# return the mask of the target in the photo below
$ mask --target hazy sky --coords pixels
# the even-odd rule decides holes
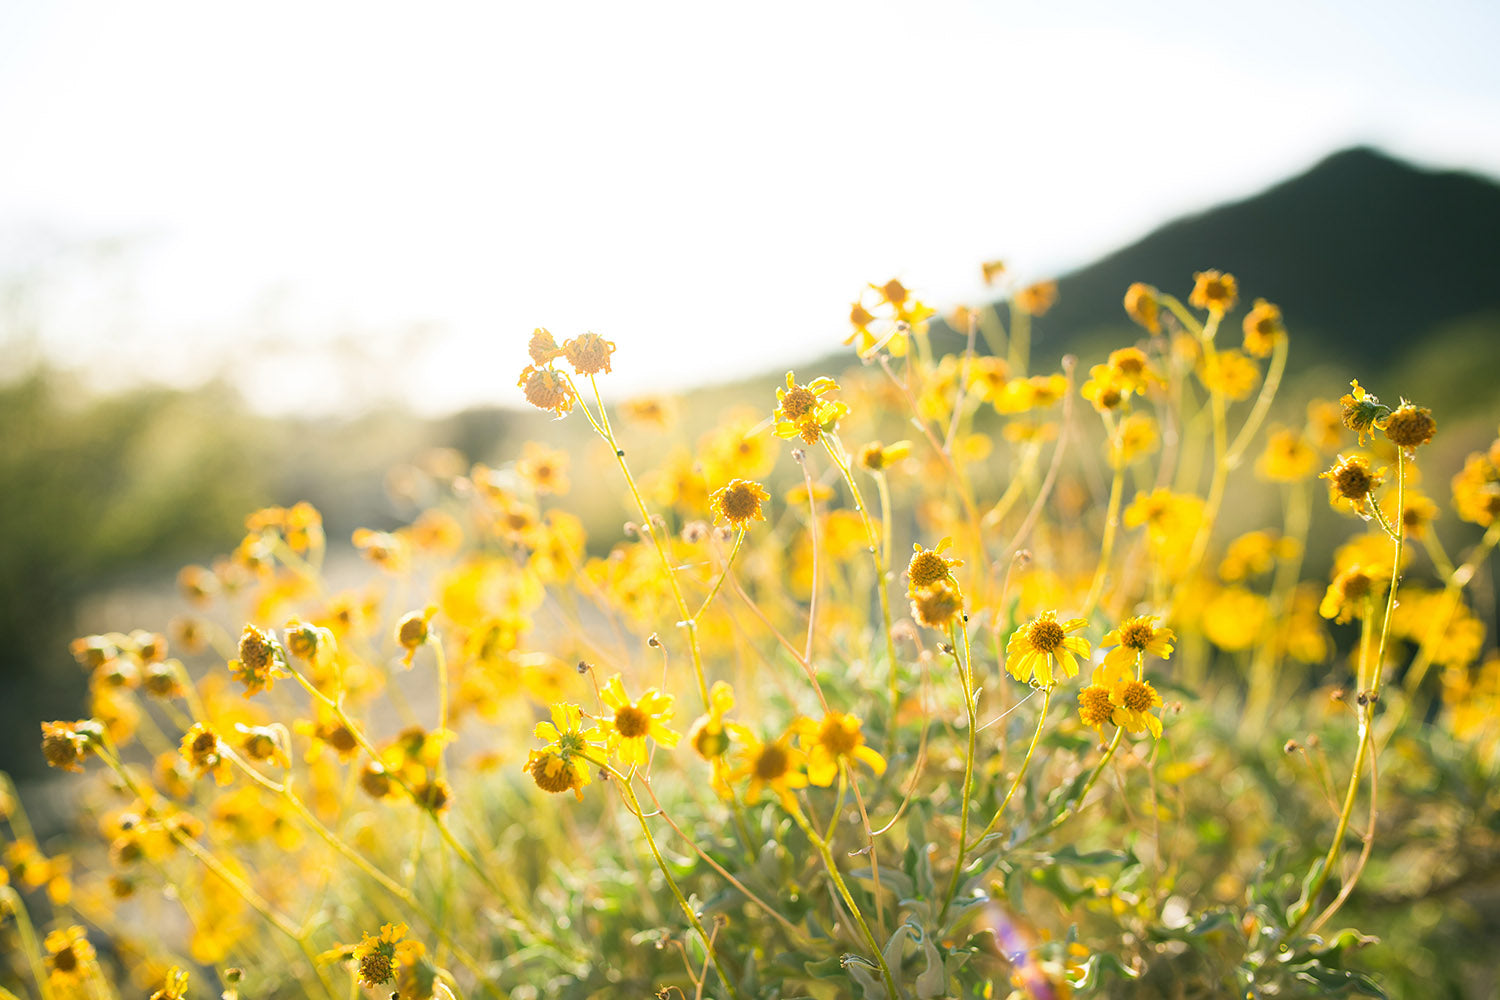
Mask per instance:
[[[393,392],[429,412],[480,402],[515,403],[526,337],[539,324],[563,337],[592,328],[618,342],[616,387],[629,391],[771,368],[821,353],[841,340],[849,303],[867,282],[897,276],[941,307],[980,296],[979,261],[1001,256],[1024,276],[1049,276],[1134,238],[1170,216],[1247,194],[1353,142],[1372,142],[1419,161],[1500,173],[1500,3],[957,3],[484,3],[4,3],[0,5],[0,279],[12,292],[0,317],[68,365],[88,365],[102,385],[149,377],[188,383],[228,366],[263,409],[320,413]]]

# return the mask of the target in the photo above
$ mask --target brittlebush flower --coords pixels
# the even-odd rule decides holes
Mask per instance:
[[[902,440],[889,445],[884,445],[879,441],[873,441],[861,448],[856,456],[856,462],[862,467],[871,472],[884,472],[911,454],[911,442]]]
[[[1259,379],[1260,373],[1256,365],[1238,350],[1229,349],[1217,352],[1211,357],[1205,357],[1198,369],[1198,377],[1205,387],[1233,401],[1243,400],[1249,396]]]
[[[180,742],[180,754],[198,776],[210,774],[218,785],[228,784],[232,776],[232,765],[226,753],[226,749],[215,731],[207,723],[197,722],[185,733]]]
[[[1119,468],[1128,466],[1143,456],[1156,450],[1161,441],[1156,420],[1147,413],[1130,413],[1121,420],[1110,442],[1109,460],[1112,467]]]
[[[545,746],[530,753],[523,768],[544,791],[556,793],[572,790],[582,800],[582,788],[591,781],[591,763],[586,756],[606,749],[606,739],[596,726],[584,726],[582,711],[575,705],[555,702],[551,707],[551,722],[539,722],[533,731],[537,739],[547,741]]]
[[[95,951],[82,926],[72,925],[65,929],[54,930],[47,935],[44,945],[48,954],[49,982],[54,988],[68,989],[82,982],[88,973],[88,965],[95,957]]]
[[[429,605],[423,610],[410,612],[399,620],[395,635],[398,645],[404,650],[403,663],[406,667],[410,667],[416,651],[430,641],[436,641],[430,624],[439,609],[434,605]]]
[[[758,482],[741,479],[734,479],[711,495],[709,501],[710,512],[714,515],[716,524],[728,524],[739,530],[744,530],[752,520],[766,521],[763,503],[771,498],[769,494]]]
[[[1159,317],[1159,306],[1156,289],[1146,284],[1138,282],[1129,286],[1124,298],[1124,308],[1132,320],[1153,334],[1161,333]]]
[[[419,959],[425,950],[420,942],[406,940],[407,924],[387,924],[382,926],[379,936],[375,937],[365,934],[361,943],[353,949],[352,958],[356,965],[356,971],[362,984],[369,987],[378,986],[394,981],[402,966],[409,967]]]
[[[534,364],[539,366],[544,365],[558,356],[561,352],[552,334],[544,328],[535,328],[528,344],[528,353]]]
[[[528,440],[523,446],[522,453],[515,466],[516,474],[538,494],[562,495],[568,492],[570,484],[567,474],[568,454]]]
[[[1103,667],[1094,670],[1094,681],[1080,689],[1078,696],[1080,717],[1083,723],[1097,732],[1101,731],[1103,725],[1112,721],[1115,707],[1110,699],[1110,687],[1099,682]]]
[[[1263,299],[1257,299],[1243,321],[1243,330],[1244,336],[1243,347],[1246,353],[1258,357],[1266,357],[1271,354],[1277,341],[1287,335],[1279,308]]]
[[[41,744],[43,755],[49,766],[69,771],[83,772],[82,763],[91,746],[103,737],[103,726],[92,720],[79,720],[73,723],[45,722],[41,724],[43,736]]]
[[[1295,482],[1305,479],[1313,473],[1317,464],[1317,453],[1298,431],[1288,428],[1280,428],[1269,432],[1265,450],[1257,461],[1255,470],[1258,477],[1274,482]]]
[[[739,755],[739,763],[728,779],[734,782],[749,780],[745,801],[752,804],[758,801],[764,791],[769,788],[788,811],[797,809],[793,790],[807,787],[808,778],[804,771],[807,761],[805,753],[791,744],[798,723],[794,723],[783,735],[771,741],[763,742],[750,730],[736,725],[734,732],[745,744]]]
[[[1170,658],[1176,638],[1172,629],[1156,625],[1156,615],[1145,615],[1125,619],[1113,630],[1106,634],[1100,644],[1101,648],[1113,646],[1117,647],[1106,655],[1103,662],[1107,666],[1135,666],[1146,653],[1164,659]]]
[[[1333,619],[1342,624],[1354,617],[1364,618],[1367,603],[1383,589],[1384,577],[1363,566],[1353,566],[1338,573],[1330,584],[1319,607],[1319,613],[1324,618]]]
[[[857,716],[830,710],[821,721],[800,718],[793,727],[802,739],[807,758],[807,777],[812,784],[825,787],[831,785],[837,776],[841,762],[858,760],[868,764],[877,776],[883,774],[886,768],[885,758],[866,744],[862,732],[862,722]]]
[[[735,700],[731,686],[723,681],[716,681],[710,692],[708,711],[694,721],[688,732],[688,741],[696,753],[704,759],[716,763],[722,760],[730,746],[731,740],[724,717],[734,706]]]
[[[1023,288],[1015,294],[1014,302],[1019,309],[1034,316],[1042,316],[1049,311],[1058,299],[1058,287],[1056,281],[1042,281]]]
[[[1404,449],[1408,455],[1412,455],[1418,446],[1428,443],[1435,434],[1436,425],[1430,410],[1403,400],[1401,404],[1390,413],[1385,423],[1384,432],[1389,440],[1398,447]]]
[[[1355,512],[1368,519],[1368,503],[1374,490],[1380,486],[1383,478],[1383,471],[1372,471],[1367,459],[1359,455],[1339,456],[1338,462],[1319,477],[1329,481],[1330,504],[1336,508],[1345,503]]]
[[[1047,611],[1012,633],[1007,647],[1006,670],[1019,681],[1034,680],[1041,686],[1048,687],[1054,683],[1054,669],[1060,670],[1064,678],[1073,678],[1078,672],[1077,656],[1089,657],[1090,645],[1086,639],[1068,634],[1086,628],[1088,622],[1080,617],[1059,623],[1056,611]]]
[[[598,334],[590,332],[568,340],[562,345],[562,354],[579,375],[592,375],[612,372],[610,358],[616,347],[614,343],[606,340]]]
[[[189,979],[189,973],[173,965],[166,974],[163,986],[152,994],[149,1000],[185,1000],[187,993],[187,986]]]
[[[842,402],[825,398],[827,394],[840,388],[832,378],[820,377],[805,385],[796,382],[793,371],[786,374],[786,387],[776,389],[777,406],[773,413],[776,435],[787,439],[797,437],[807,444],[816,444],[823,433],[833,431],[838,421],[849,411]]]
[[[1195,284],[1189,298],[1190,305],[1221,316],[1232,309],[1237,299],[1237,284],[1233,276],[1215,270],[1194,273]]]
[[[1372,433],[1372,429],[1378,429],[1384,426],[1385,420],[1390,413],[1390,409],[1379,402],[1378,398],[1364,390],[1356,380],[1351,380],[1351,392],[1342,396],[1339,401],[1343,425],[1358,435],[1359,444],[1363,447],[1366,434]]]
[[[946,558],[941,553],[953,544],[951,537],[944,537],[934,549],[925,549],[918,543],[913,544],[914,553],[910,560],[907,570],[909,595],[914,596],[917,591],[923,590],[951,579],[951,568],[963,564],[959,561]]]
[[[245,687],[244,696],[249,697],[263,690],[271,690],[275,679],[289,677],[285,650],[273,634],[251,625],[246,625],[239,640],[237,659],[229,662],[229,670]]]
[[[537,408],[550,411],[561,417],[571,411],[577,399],[570,383],[562,373],[549,366],[539,367],[532,365],[523,370],[517,384],[522,389],[528,402]]]
[[[946,582],[940,582],[932,586],[916,590],[911,595],[911,608],[914,618],[923,626],[939,630],[947,629],[963,611],[963,600],[958,590]]]
[[[1161,738],[1162,724],[1158,716],[1151,713],[1151,709],[1162,706],[1163,702],[1159,694],[1149,682],[1132,676],[1128,671],[1115,668],[1113,672],[1106,665],[1103,669],[1107,677],[1111,702],[1114,706],[1112,721],[1130,733],[1149,731],[1154,738]],[[1100,675],[1097,671],[1093,682],[1100,683]]]
[[[673,697],[653,687],[644,692],[638,700],[632,701],[625,691],[620,674],[615,674],[603,686],[600,693],[601,700],[614,713],[608,720],[608,745],[624,766],[644,767],[647,761],[646,741],[649,737],[665,748],[675,747],[681,736],[666,725],[673,713]]]

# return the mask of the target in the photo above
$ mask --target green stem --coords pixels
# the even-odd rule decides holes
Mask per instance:
[[[968,846],[967,839],[973,780],[973,775],[977,746],[977,722],[971,669],[972,663],[970,658],[968,663],[958,662],[961,684],[963,691],[967,723],[967,740],[964,776],[962,787],[958,852],[937,920],[941,924],[956,894],[961,877]],[[950,640],[954,649],[954,658],[958,661],[957,642],[958,625],[952,625],[950,629]],[[968,634],[964,627],[965,651],[968,654]]]
[[[1006,795],[1000,804],[991,820],[980,834],[973,840],[976,846],[994,831],[1009,803],[1021,785],[1039,743],[1039,739],[1048,711],[1051,697],[1055,688],[1050,686],[1043,690],[1044,697],[1036,728],[1018,772]]]
[[[799,807],[793,802],[789,811],[794,821],[798,824],[817,850],[835,887],[872,952],[886,985],[890,998],[897,1000],[901,995],[880,946],[842,877],[828,845],[811,826]]]

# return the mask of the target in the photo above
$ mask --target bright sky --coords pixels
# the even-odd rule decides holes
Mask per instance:
[[[393,395],[431,413],[476,403],[516,404],[526,337],[539,324],[563,338],[591,328],[618,342],[616,391],[675,386],[787,366],[838,345],[850,301],[867,282],[897,276],[940,307],[980,296],[978,262],[1001,256],[1026,277],[1048,277],[1135,238],[1168,217],[1248,194],[1351,142],[1372,142],[1422,162],[1500,174],[1500,4],[1359,2],[920,2],[598,3],[40,2],[11,0],[0,6],[0,289],[0,321],[64,364],[90,367],[101,386],[148,378],[188,384],[226,368],[266,411],[322,413]]]

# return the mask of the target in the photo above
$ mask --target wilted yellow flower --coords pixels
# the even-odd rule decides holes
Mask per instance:
[[[1364,390],[1356,379],[1350,382],[1351,392],[1340,397],[1341,418],[1344,426],[1357,433],[1360,446],[1364,445],[1365,435],[1384,426],[1385,418],[1391,413],[1390,409],[1379,402],[1378,398]]]
[[[1367,459],[1360,455],[1340,456],[1337,463],[1319,477],[1329,481],[1330,504],[1336,508],[1345,503],[1354,511],[1368,518],[1368,503],[1374,490],[1380,486],[1384,473],[1372,471]]]
[[[535,328],[528,344],[528,353],[534,364],[540,366],[546,364],[561,353],[553,335],[544,328]]]
[[[541,749],[531,751],[524,768],[542,790],[554,793],[572,790],[582,800],[582,788],[591,781],[591,766],[587,756],[606,750],[606,738],[596,726],[584,724],[582,711],[576,705],[555,702],[550,708],[552,722],[538,722],[534,731],[536,738],[547,742]]]
[[[1034,680],[1044,688],[1054,684],[1054,668],[1060,670],[1064,678],[1076,676],[1078,669],[1076,656],[1089,657],[1090,645],[1086,639],[1068,634],[1085,628],[1088,622],[1080,617],[1058,623],[1056,611],[1047,611],[1012,633],[1007,646],[1006,670],[1019,681]]]
[[[614,343],[606,340],[597,334],[590,332],[565,341],[562,347],[562,354],[579,375],[594,375],[602,372],[608,374],[611,370],[610,357],[616,348]]]
[[[1436,426],[1430,410],[1403,400],[1401,404],[1386,417],[1384,429],[1387,438],[1394,444],[1412,454],[1418,446],[1428,443],[1434,435]]]
[[[549,366],[539,367],[532,365],[523,370],[517,384],[523,391],[528,402],[539,409],[548,410],[560,417],[571,411],[577,399],[570,384],[564,375]]]

